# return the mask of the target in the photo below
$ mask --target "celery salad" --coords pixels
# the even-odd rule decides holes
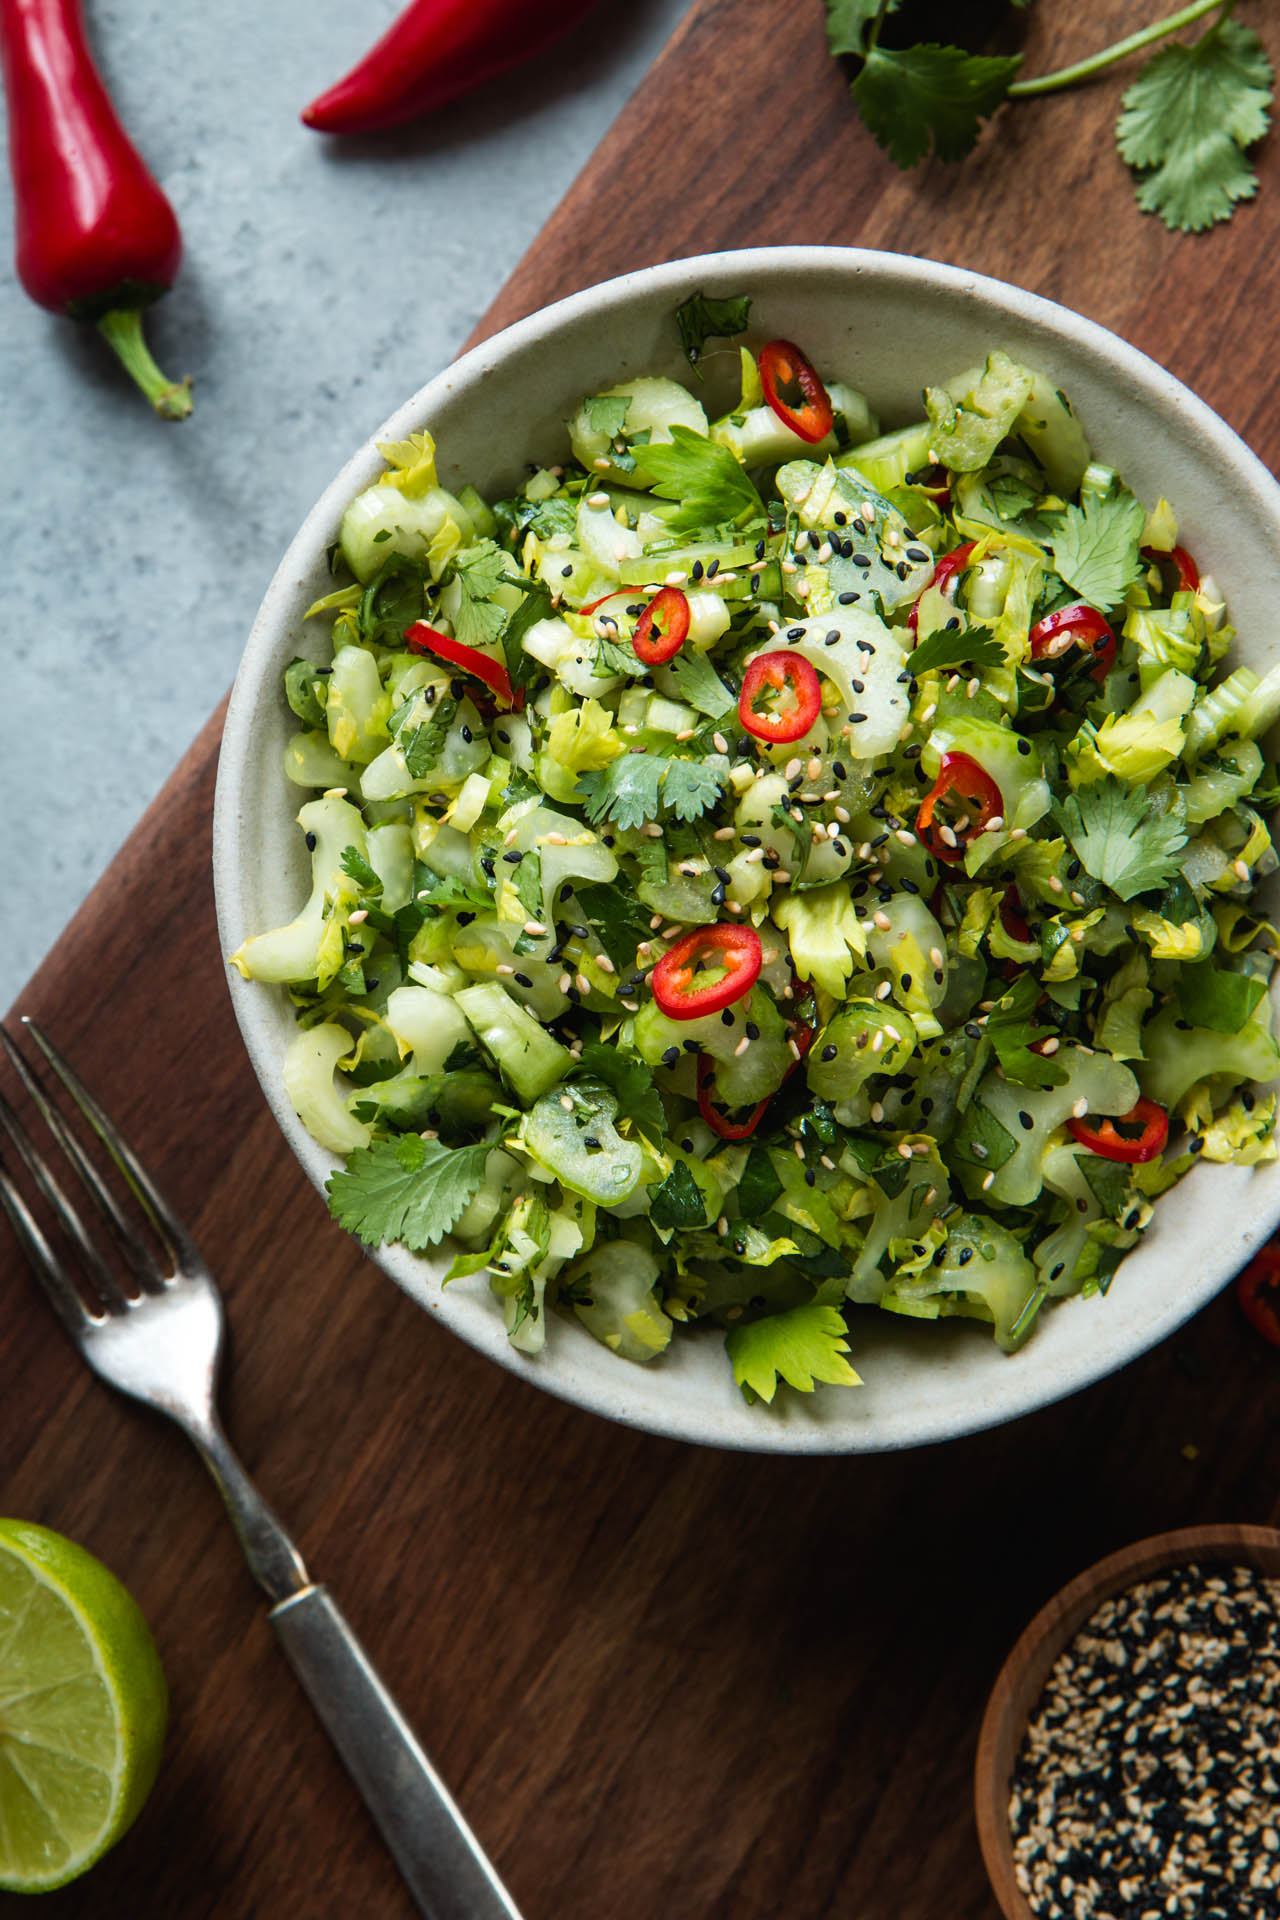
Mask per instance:
[[[1064,394],[1004,352],[924,393],[920,423],[884,434],[865,397],[786,339],[738,350],[751,302],[694,297],[676,316],[692,370],[685,383],[647,376],[584,399],[567,425],[565,457],[501,500],[441,487],[429,434],[382,447],[387,471],[348,506],[332,561],[337,587],[310,610],[311,654],[289,665],[283,690],[298,724],[285,756],[312,865],[312,892],[293,923],[247,940],[232,961],[246,977],[287,987],[299,1018],[284,1081],[302,1121],[346,1165],[327,1182],[332,1214],[366,1244],[453,1245],[449,1283],[488,1279],[515,1347],[536,1354],[571,1314],[624,1361],[650,1362],[691,1328],[713,1329],[745,1394],[856,1382],[857,1308],[980,1321],[1012,1353],[1056,1296],[1105,1295],[1163,1193],[1201,1158],[1247,1165],[1274,1158],[1275,1098],[1253,1090],[1280,1070],[1266,990],[1279,937],[1254,906],[1255,883],[1277,865],[1264,818],[1280,797],[1259,737],[1280,717],[1280,676],[1223,667],[1232,631],[1219,590],[1183,546],[1168,502],[1143,503],[1091,450]],[[709,419],[697,360],[713,335],[741,376],[738,405]]]

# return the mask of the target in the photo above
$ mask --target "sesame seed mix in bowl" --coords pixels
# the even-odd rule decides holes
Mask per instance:
[[[924,417],[886,433],[850,362],[817,366],[788,338],[703,351],[708,338],[751,335],[747,294],[685,303],[678,320],[694,371],[635,374],[574,401],[557,451],[505,488],[442,487],[430,432],[386,442],[384,471],[345,504],[327,590],[307,612],[283,691],[297,724],[284,757],[309,855],[311,892],[294,919],[241,941],[232,958],[244,978],[286,988],[299,1019],[281,1073],[287,1103],[343,1167],[327,1178],[331,1211],[365,1242],[425,1253],[450,1236],[449,1296],[488,1286],[514,1348],[535,1364],[569,1317],[618,1358],[644,1364],[716,1333],[746,1399],[773,1400],[778,1387],[858,1386],[858,1322],[977,1320],[1012,1354],[1064,1295],[1105,1296],[1169,1190],[1201,1157],[1246,1170],[1275,1157],[1275,1099],[1252,1090],[1280,1069],[1267,994],[1276,936],[1254,893],[1277,863],[1264,819],[1280,788],[1259,740],[1280,715],[1280,670],[1230,669],[1228,610],[1155,486],[1144,501],[1093,446],[1053,378],[998,348],[967,369],[919,365]]]
[[[1189,1564],[1132,1586],[1102,1603],[1061,1654],[1030,1717],[1014,1771],[1009,1813],[1018,1886],[1039,1920],[1276,1920],[1280,1903],[1280,1583],[1246,1567]]]

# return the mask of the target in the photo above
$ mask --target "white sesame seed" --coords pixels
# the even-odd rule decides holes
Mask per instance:
[[[983,1178],[981,1184],[981,1190],[984,1192],[989,1191],[994,1182],[996,1176],[994,1171],[989,1171]]]
[[[663,838],[663,830],[661,826],[654,821],[645,825],[643,831],[647,837],[654,838]]]
[[[826,1154],[819,1155],[820,1164],[827,1170],[832,1172],[836,1171],[836,1163]]]
[[[346,787],[334,787],[325,791],[323,795],[324,799],[341,799],[346,797],[348,790]]]
[[[596,470],[607,471],[612,464],[606,456],[598,456],[593,459],[592,465]]]
[[[1084,1118],[1088,1111],[1088,1102],[1086,1098],[1082,1097],[1074,1103],[1072,1110],[1073,1116],[1078,1120]]]
[[[783,778],[789,782],[801,773],[804,763],[797,757],[788,761],[783,770]]]
[[[756,847],[747,851],[745,858],[745,864],[757,864],[763,861],[764,857],[764,851],[763,847]]]
[[[663,930],[662,938],[666,940],[673,940],[679,937],[683,932],[683,923],[673,923]]]
[[[1005,824],[1004,817],[999,814],[993,814],[986,823],[985,831],[991,833],[995,833],[1003,830]]]
[[[566,994],[571,982],[571,977],[568,972],[564,972],[560,976],[557,983],[558,991],[562,994]]]
[[[945,961],[945,957],[941,949],[935,946],[931,948],[929,956],[931,963],[935,969],[944,967]]]
[[[927,722],[936,714],[937,708],[936,701],[928,704],[921,712],[919,717],[922,725]]]
[[[603,508],[609,505],[610,497],[608,493],[603,491],[597,491],[587,496],[587,504],[593,508]]]
[[[571,1097],[567,1094],[562,1094],[559,1098],[562,1108],[567,1111],[572,1112],[574,1103]]]
[[[849,825],[851,817],[847,809],[842,806],[837,805],[833,809],[834,816],[837,822],[842,825]]]
[[[911,1143],[906,1142],[900,1142],[898,1148],[899,1155],[905,1159],[911,1159],[913,1155],[913,1148]]]
[[[1048,884],[1051,891],[1059,895],[1065,891],[1064,882],[1055,874],[1049,876]]]
[[[1016,841],[1025,840],[1028,836],[1026,829],[1019,827],[1015,827],[1011,832],[1010,836],[1011,840]]]
[[[583,973],[579,972],[576,976],[575,984],[580,992],[587,995],[591,990],[591,983]]]
[[[878,1124],[882,1123],[884,1119],[884,1106],[878,1101],[872,1103],[869,1110],[869,1116],[874,1124]]]
[[[1236,859],[1232,864],[1232,870],[1239,879],[1246,882],[1251,876],[1251,871],[1247,863],[1242,859]]]
[[[873,916],[874,925],[881,931],[889,931],[892,924],[890,917],[882,910],[877,910]]]
[[[879,1053],[883,1050],[885,1039],[883,1032],[877,1031],[873,1036],[870,1043],[873,1053]]]
[[[882,1001],[886,1000],[890,996],[891,990],[891,983],[887,980],[880,983],[876,990],[876,999]]]
[[[657,931],[661,926],[663,917],[659,914],[655,914],[650,917],[649,925],[650,931]]]
[[[605,973],[611,975],[616,973],[615,965],[608,955],[602,953],[596,957],[596,963],[599,969]]]
[[[558,832],[552,831],[543,836],[545,844],[556,846],[563,846],[568,844],[566,836]]]
[[[500,963],[495,967],[495,972],[500,976],[510,976],[514,975],[516,968],[512,965],[504,963]]]
[[[1074,905],[1082,908],[1085,904],[1085,898],[1083,894],[1076,890],[1072,890],[1069,897]]]
[[[820,777],[822,769],[822,760],[816,756],[807,761],[806,775],[807,781],[814,782]]]
[[[351,913],[348,917],[348,925],[360,925],[368,919],[368,910],[365,908],[359,908]]]
[[[714,746],[717,752],[724,754],[728,752],[728,742],[726,738],[722,733],[717,731],[712,736]]]
[[[688,728],[680,730],[676,733],[675,738],[678,743],[682,743],[694,737],[696,732],[695,728]]]
[[[540,937],[546,934],[548,930],[545,924],[533,919],[524,922],[523,932],[530,937]]]
[[[975,676],[970,679],[967,685],[966,692],[966,697],[972,701],[979,688],[980,684],[979,678]]]
[[[905,846],[913,846],[917,844],[917,839],[914,833],[906,829],[896,829],[895,836],[900,843]]]

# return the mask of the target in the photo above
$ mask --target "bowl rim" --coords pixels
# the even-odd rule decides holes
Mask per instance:
[[[864,275],[906,292],[945,294],[1002,316],[1129,379],[1167,416],[1177,415],[1185,440],[1200,439],[1280,527],[1280,484],[1235,430],[1161,364],[1104,326],[1042,295],[962,267],[880,250],[820,245],[787,245],[713,251],[636,269],[571,293],[475,344],[418,389],[347,459],[304,518],[266,589],[249,634],[230,696],[219,755],[213,815],[213,874],[220,942],[225,955],[237,944],[242,845],[248,822],[240,799],[252,757],[255,719],[265,684],[276,685],[276,667],[266,674],[300,579],[310,570],[353,494],[378,462],[377,443],[403,438],[499,360],[581,319],[623,307],[632,297],[667,295],[672,306],[701,280],[751,286],[753,277],[830,272],[851,284]],[[394,1246],[365,1251],[403,1290],[479,1352],[558,1398],[632,1428],[694,1443],[762,1453],[871,1453],[965,1437],[1052,1405],[1119,1370],[1168,1337],[1217,1293],[1280,1222],[1279,1181],[1268,1200],[1255,1203],[1245,1220],[1224,1221],[1218,1260],[1128,1335],[1106,1344],[1106,1366],[1094,1366],[1082,1355],[1049,1377],[1026,1375],[1023,1390],[975,1400],[967,1417],[931,1418],[927,1404],[910,1424],[878,1436],[851,1422],[770,1418],[778,1409],[751,1408],[752,1425],[724,1430],[721,1416],[670,1398],[669,1413],[655,1414],[628,1388],[626,1366],[616,1364],[617,1379],[564,1380],[545,1352],[532,1360],[511,1346],[497,1312],[460,1325],[426,1258]],[[339,1161],[305,1131],[282,1091],[267,994],[228,968],[228,986],[240,1032],[261,1089],[294,1154],[319,1192]]]

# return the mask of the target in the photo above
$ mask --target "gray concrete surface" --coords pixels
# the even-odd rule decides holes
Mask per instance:
[[[126,123],[178,212],[187,246],[181,277],[148,322],[153,351],[167,371],[195,375],[196,414],[177,427],[156,421],[96,335],[32,306],[12,275],[12,195],[0,184],[0,671],[3,675],[0,870],[7,936],[0,950],[0,1005],[9,1006],[228,687],[262,590],[304,513],[349,453],[406,397],[453,355],[680,20],[689,0],[604,0],[574,33],[532,63],[409,130],[337,144],[300,126],[298,110],[347,69],[394,17],[401,0],[291,0],[164,5],[157,0],[85,0],[98,59]]]

